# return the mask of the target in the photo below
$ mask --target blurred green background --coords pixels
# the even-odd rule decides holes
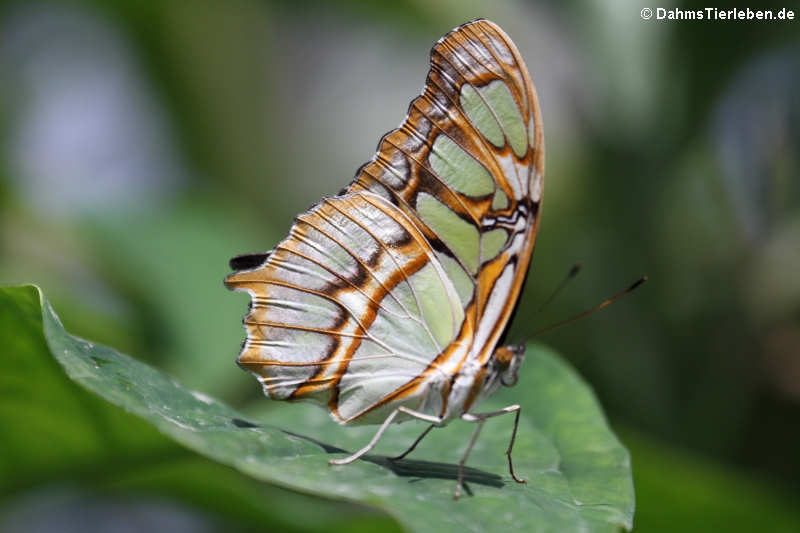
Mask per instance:
[[[190,386],[241,407],[264,408],[258,384],[235,366],[247,296],[227,292],[222,285],[229,256],[270,249],[288,230],[293,216],[324,196],[336,193],[372,154],[381,135],[396,126],[424,82],[430,45],[454,26],[477,17],[491,18],[512,36],[529,66],[542,106],[547,147],[545,207],[531,274],[511,335],[512,340],[596,304],[646,273],[651,282],[610,309],[541,338],[566,356],[593,385],[613,425],[632,452],[637,493],[636,531],[795,531],[800,523],[800,88],[800,22],[641,20],[642,7],[704,9],[704,3],[460,1],[190,1],[126,2],[0,2],[0,283],[39,283],[71,332],[112,346],[158,366]],[[81,529],[86,532],[108,515],[130,517],[135,530],[212,531],[234,528],[318,531],[392,526],[390,521],[366,510],[275,489],[266,508],[237,515],[248,482],[231,470],[203,463],[210,475],[231,477],[231,491],[216,498],[159,488],[159,482],[120,484],[111,496],[99,490],[95,468],[89,484],[79,471],[56,480],[9,477],[0,494],[0,531],[53,531],[76,514],[98,518]],[[576,260],[584,263],[583,273],[543,313],[534,312]]]

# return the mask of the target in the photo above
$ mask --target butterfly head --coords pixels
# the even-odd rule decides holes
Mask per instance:
[[[525,351],[525,345],[520,343],[497,348],[494,353],[494,358],[497,365],[497,368],[500,373],[500,382],[505,386],[513,386],[517,383],[518,377],[518,371],[524,359]]]

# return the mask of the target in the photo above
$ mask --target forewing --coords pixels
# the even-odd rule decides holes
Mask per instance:
[[[405,122],[382,138],[374,158],[362,167],[348,191],[368,190],[387,198],[413,219],[436,251],[441,262],[456,287],[465,311],[475,325],[474,331],[465,331],[461,340],[473,344],[469,356],[483,364],[491,354],[516,304],[530,262],[540,211],[544,157],[540,112],[535,91],[526,67],[515,45],[499,27],[489,21],[479,20],[461,26],[442,38],[432,49],[430,70],[422,94],[411,102]]]

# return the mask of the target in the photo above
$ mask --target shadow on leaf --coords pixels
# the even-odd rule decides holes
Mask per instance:
[[[431,461],[407,459],[395,460],[387,456],[381,456],[368,454],[361,457],[360,460],[372,463],[385,468],[399,476],[416,478],[414,481],[424,478],[448,479],[457,480],[459,465]],[[501,476],[470,467],[464,466],[464,489],[471,495],[470,491],[466,484],[471,482],[487,486],[500,488],[505,485]],[[349,454],[350,452],[335,446],[327,444],[311,437],[284,430],[281,430],[288,435],[306,440],[320,446],[325,452],[330,454],[339,453]]]

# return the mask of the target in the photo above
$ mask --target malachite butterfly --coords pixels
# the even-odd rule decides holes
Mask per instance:
[[[526,277],[539,222],[543,183],[544,151],[540,111],[535,90],[520,53],[507,34],[491,21],[477,20],[455,28],[434,45],[423,93],[411,102],[401,126],[382,137],[375,155],[358,171],[354,181],[333,198],[327,198],[298,216],[287,237],[269,252],[232,258],[233,273],[224,280],[228,288],[249,293],[252,301],[244,322],[247,333],[237,364],[256,375],[268,397],[281,400],[308,400],[324,406],[339,424],[382,424],[372,441],[360,451],[332,464],[347,464],[370,450],[391,423],[416,418],[432,424],[423,434],[458,417],[478,424],[462,461],[455,496],[460,495],[465,459],[486,418],[505,413],[517,414],[508,452],[510,473],[516,481],[510,455],[519,417],[519,404],[488,414],[473,411],[501,385],[514,385],[524,354],[524,345],[500,346]]]

